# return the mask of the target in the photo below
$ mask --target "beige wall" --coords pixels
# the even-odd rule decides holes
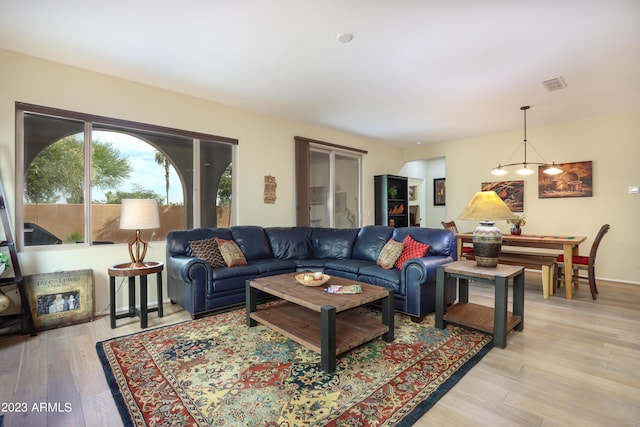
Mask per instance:
[[[235,138],[239,140],[233,167],[237,175],[234,181],[235,223],[268,226],[286,226],[295,224],[294,136],[300,136],[368,150],[363,162],[363,224],[373,224],[373,175],[397,172],[402,166],[401,153],[388,145],[335,130],[274,118],[133,82],[0,49],[0,67],[2,74],[0,81],[0,170],[12,215],[15,204],[15,137],[14,110],[16,101],[194,131]],[[125,261],[128,255],[126,245],[106,245],[93,247],[75,247],[50,249],[32,248],[20,254],[22,270],[26,274],[46,273],[58,270],[93,269],[96,292],[96,310],[98,314],[108,312],[108,285],[107,266]],[[264,204],[264,175],[276,176],[277,183],[277,200],[275,204]],[[165,260],[165,244],[153,242],[150,246],[146,259]],[[118,294],[118,307],[125,306],[124,296]],[[152,294],[150,301],[156,300]]]
[[[581,254],[587,255],[595,234],[602,224],[609,223],[612,227],[600,246],[596,271],[598,277],[640,284],[640,194],[628,194],[628,186],[640,186],[640,110],[543,127],[527,127],[527,140],[549,161],[561,163],[593,160],[593,198],[538,199],[537,173],[525,178],[525,211],[527,218],[526,233],[539,233],[588,236],[589,240],[581,248]],[[522,129],[511,132],[489,135],[435,145],[427,145],[405,150],[403,156],[406,161],[446,157],[447,199],[446,218],[455,220],[467,203],[480,188],[480,182],[523,179],[514,173],[498,178],[490,174],[490,168],[506,160],[522,141]],[[472,230],[475,224],[457,220],[463,229]],[[539,161],[536,154],[529,149],[528,161]],[[497,224],[504,231],[509,230],[505,220]],[[522,160],[522,151],[511,160]]]
[[[406,161],[446,157],[447,193],[446,217],[455,218],[483,181],[494,180],[488,169],[509,155],[521,140],[521,130],[401,151],[380,142],[329,129],[267,116],[113,77],[7,51],[0,49],[0,170],[12,215],[15,204],[15,142],[14,106],[17,101],[236,138],[240,141],[235,160],[237,176],[234,182],[235,223],[268,226],[295,225],[294,136],[298,135],[367,150],[363,163],[363,224],[374,224],[373,175],[399,172]],[[612,230],[603,243],[598,275],[612,279],[640,283],[640,221],[640,196],[627,194],[628,185],[640,185],[640,169],[637,165],[640,153],[640,111],[540,128],[529,128],[528,137],[540,152],[558,162],[594,160],[594,198],[538,200],[535,185],[526,185],[525,207],[528,218],[527,231],[586,235],[590,237],[588,245],[600,224],[610,222]],[[108,313],[108,286],[107,266],[127,260],[127,250],[125,245],[49,249],[35,248],[19,253],[24,274],[46,273],[58,270],[93,269],[96,292],[96,314]],[[275,204],[263,204],[263,181],[265,175],[274,175],[277,181],[277,200]],[[161,242],[152,242],[146,259],[165,260],[165,245]],[[121,292],[116,300],[119,307],[126,305]]]

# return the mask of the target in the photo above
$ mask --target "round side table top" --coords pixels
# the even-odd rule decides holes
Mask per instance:
[[[117,264],[109,267],[108,272],[109,276],[127,277],[145,275],[161,272],[163,270],[164,264],[161,262],[153,261],[144,262],[144,264],[142,267],[132,266],[131,262]]]

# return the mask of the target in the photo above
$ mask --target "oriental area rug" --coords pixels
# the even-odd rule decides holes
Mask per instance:
[[[246,313],[243,309],[100,342],[95,345],[124,426],[411,426],[492,348],[491,336],[449,325],[443,330],[434,328],[434,315],[427,316],[421,323],[413,323],[408,316],[395,314],[395,341],[388,344],[379,338],[338,356],[336,372],[329,374],[322,371],[318,354],[261,325],[252,328],[246,327]],[[361,308],[379,317],[380,312],[367,308]]]

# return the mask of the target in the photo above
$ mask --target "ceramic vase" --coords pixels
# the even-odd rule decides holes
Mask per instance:
[[[502,243],[502,235],[500,230],[495,225],[495,223],[487,221],[481,221],[480,223],[474,231],[472,238],[475,256],[477,265],[481,267],[496,267],[500,256]]]

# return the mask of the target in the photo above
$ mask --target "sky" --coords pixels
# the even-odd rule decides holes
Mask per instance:
[[[108,142],[115,148],[127,155],[129,162],[133,169],[131,175],[116,189],[111,190],[129,191],[133,190],[133,184],[138,183],[145,189],[151,190],[165,198],[166,189],[165,188],[164,167],[155,162],[155,148],[138,138],[126,134],[102,131],[93,131],[93,138],[103,142]],[[170,184],[169,195],[169,203],[184,203],[182,188],[178,175],[171,165],[169,180]],[[92,192],[92,201],[107,201],[104,192],[94,188]]]

